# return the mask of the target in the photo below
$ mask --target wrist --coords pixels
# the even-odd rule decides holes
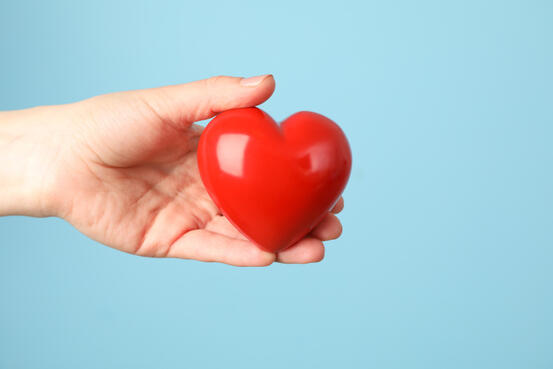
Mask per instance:
[[[41,107],[32,109],[10,112],[0,112],[0,216],[11,215],[21,215],[41,217],[56,215],[56,203],[52,183],[53,166],[56,160],[55,154],[61,144],[60,139],[53,127],[52,118],[54,107]]]

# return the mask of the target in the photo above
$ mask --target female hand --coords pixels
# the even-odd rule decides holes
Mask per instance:
[[[286,263],[305,263],[321,261],[324,256],[323,241],[337,238],[341,232],[341,224],[336,216],[329,213],[312,233],[291,247],[275,255],[259,249],[234,228],[210,199],[201,181],[197,165],[196,149],[202,127],[193,123],[207,119],[227,109],[255,106],[267,100],[274,91],[275,83],[271,74],[246,79],[221,76],[182,85],[109,94],[67,105],[37,108],[0,114],[0,178],[4,192],[0,196],[0,215],[17,214],[36,216],[58,216],[66,220],[87,236],[113,248],[138,255],[156,257],[171,257],[219,262],[239,266],[266,266],[276,261]],[[341,199],[331,212],[337,213],[344,207]]]

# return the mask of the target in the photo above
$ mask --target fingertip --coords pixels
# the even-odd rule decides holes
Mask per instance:
[[[342,234],[343,228],[341,223],[337,216],[333,214],[328,213],[319,224],[315,227],[311,233],[311,235],[323,241],[332,240],[337,239]]]
[[[264,267],[272,265],[276,260],[276,255],[272,253],[264,252],[262,253],[264,254],[257,258],[258,263],[254,266],[263,267]]]
[[[269,266],[276,261],[276,255],[273,253],[265,251],[259,248],[255,245],[249,241],[242,241],[251,244],[250,251],[250,255],[245,259],[247,260],[246,265],[240,265],[243,266],[262,267]]]
[[[325,249],[321,240],[314,238],[308,237],[303,239],[293,246],[278,253],[276,260],[277,262],[289,264],[303,264],[319,262],[324,259]]]
[[[230,253],[225,256],[222,260],[223,263],[234,266],[243,267],[264,267],[269,266],[274,263],[276,259],[276,255],[272,253],[264,251],[260,249],[249,241],[235,240],[234,244],[242,244],[240,252],[242,255],[238,258]]]
[[[209,78],[205,81],[204,98],[207,96],[209,104],[199,104],[200,109],[194,111],[194,120],[205,119],[224,111],[231,109],[253,107],[265,102],[273,94],[275,87],[274,77],[270,74],[266,74],[258,76],[246,78],[242,78],[226,76],[218,76]]]
[[[194,230],[187,233],[173,244],[166,256],[175,258],[190,259],[206,262],[218,262],[234,266],[247,267],[261,267],[271,265],[276,259],[276,255],[262,250],[249,241],[231,238],[208,230]]]
[[[344,206],[344,201],[343,197],[340,197],[330,212],[336,214],[340,213],[343,210]]]
[[[246,88],[246,93],[251,94],[249,100],[244,100],[240,107],[256,106],[264,102],[269,99],[272,95],[275,89],[276,84],[274,78],[272,74],[266,74],[264,75],[246,78],[241,79],[240,85]],[[254,89],[253,91],[250,89]]]
[[[265,75],[261,75],[245,78],[240,79],[240,83],[242,86],[251,87],[256,87],[264,83],[273,84],[274,86],[274,78],[272,74],[263,74]]]

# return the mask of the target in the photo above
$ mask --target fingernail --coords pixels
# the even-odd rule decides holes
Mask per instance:
[[[266,75],[261,75],[242,79],[240,82],[241,86],[253,87],[258,85],[263,81],[270,76],[272,75],[268,74],[264,74]]]

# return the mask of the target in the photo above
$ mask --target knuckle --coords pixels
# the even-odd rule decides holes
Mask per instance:
[[[206,89],[209,91],[211,91],[224,82],[227,77],[222,75],[216,75],[218,76],[213,76],[205,80]]]

